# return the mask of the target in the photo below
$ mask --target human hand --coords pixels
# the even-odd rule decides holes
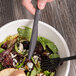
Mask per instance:
[[[32,14],[35,15],[35,12],[36,10],[33,6],[31,2],[33,0],[22,0],[22,3],[25,8]],[[41,10],[44,9],[47,2],[52,2],[54,0],[38,0],[37,4],[39,9]]]

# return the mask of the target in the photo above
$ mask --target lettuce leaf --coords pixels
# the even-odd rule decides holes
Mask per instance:
[[[17,38],[18,36],[18,34],[14,34],[16,35],[8,36],[4,39],[5,40],[0,43],[0,48],[4,43],[8,42],[7,43],[11,42],[11,40],[13,40]]]
[[[48,49],[51,49],[53,53],[57,53],[58,51],[57,47],[56,46],[53,42],[50,42],[45,44],[50,48]]]
[[[37,72],[38,73],[40,73],[41,69],[40,62],[38,61],[36,65],[35,62],[35,61],[33,57],[31,58],[33,62],[35,65]]]
[[[55,74],[55,72],[51,72],[50,76],[54,76]]]
[[[48,46],[48,48],[52,50],[53,53],[57,53],[58,51],[58,50],[55,44],[51,41],[43,37],[38,37],[38,40],[42,45],[44,49],[45,50],[46,50],[46,46]]]
[[[44,49],[45,50],[46,50],[46,46],[48,46],[48,48],[52,50],[53,53],[57,53],[58,50],[55,44],[51,41],[43,37],[38,37],[38,39],[37,39],[42,45]],[[25,38],[29,41],[30,41],[31,37],[32,29],[28,27],[24,27],[24,29],[20,28],[17,29],[18,33],[20,37]]]
[[[20,28],[17,29],[18,33],[20,37],[25,38],[30,41],[31,37],[32,29],[28,27],[24,27],[24,29]]]
[[[30,72],[27,72],[27,76],[30,76]]]
[[[0,49],[1,47],[3,43],[4,42],[0,42]]]
[[[44,73],[46,76],[50,76],[50,72],[48,71],[44,71]]]
[[[49,57],[50,59],[55,58],[59,58],[59,55],[57,54],[50,54]]]
[[[31,73],[31,76],[36,76],[37,72],[36,68],[34,66],[34,68]]]
[[[20,66],[18,62],[16,66],[17,69],[21,68],[24,64],[26,58],[24,57],[23,61],[22,62],[21,64],[20,62]]]
[[[44,74],[47,76],[54,76],[55,74],[55,72],[50,72],[47,70],[43,72],[45,73]]]
[[[45,51],[46,47],[46,43],[44,42],[44,38],[40,37],[39,36],[37,40],[42,44],[42,45]]]

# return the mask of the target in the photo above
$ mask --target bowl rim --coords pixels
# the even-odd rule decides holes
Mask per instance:
[[[39,23],[44,25],[45,26],[49,28],[53,31],[59,36],[62,41],[64,45],[67,50],[68,51],[66,51],[68,56],[70,56],[69,48],[68,47],[66,42],[63,37],[55,28],[48,24],[44,22],[40,21],[39,22]],[[9,27],[7,26],[17,22],[28,21],[28,22],[31,21],[35,21],[32,19],[18,19],[20,20],[15,20],[7,23],[0,27],[0,31],[7,27]],[[67,67],[66,71],[65,76],[68,76],[70,69],[70,61],[67,62]]]

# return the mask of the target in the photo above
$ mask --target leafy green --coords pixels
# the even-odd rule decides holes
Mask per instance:
[[[24,29],[20,28],[17,29],[19,36],[25,38],[30,41],[32,30],[32,29],[28,27],[24,27]]]
[[[52,76],[56,75],[55,74],[55,72],[53,72],[49,75]]]
[[[57,53],[58,50],[56,46],[53,42],[48,42],[50,43],[46,43],[46,44],[49,48],[50,49],[54,52],[52,53]]]
[[[30,76],[30,72],[27,72],[27,76]]]
[[[34,68],[31,73],[31,76],[35,76],[37,74],[37,70],[34,66]]]
[[[14,34],[16,35],[8,36],[4,39],[5,40],[0,43],[0,47],[3,45],[1,44],[5,44],[4,43],[9,41],[10,40],[15,38],[18,37],[18,34]]]
[[[47,76],[54,76],[55,74],[55,72],[44,71],[44,74]]]
[[[17,53],[22,54],[24,53],[18,51],[17,43],[15,43],[15,49]]]
[[[31,71],[31,75],[29,76],[36,76],[36,74],[40,73],[41,69],[39,68],[33,67],[35,68]]]
[[[38,68],[41,68],[40,63],[38,60],[37,64]]]
[[[4,68],[0,62],[0,71],[4,69]]]
[[[15,49],[17,53],[22,54],[22,52],[17,51],[19,50],[17,46],[17,43],[15,43]]]
[[[53,51],[53,53],[57,53],[58,50],[55,44],[49,40],[43,37],[38,37],[38,39],[37,39],[42,45],[44,49],[45,50],[46,50],[46,46],[49,46],[47,47]],[[28,27],[24,27],[24,29],[20,28],[17,29],[19,36],[25,38],[30,41],[32,30],[32,29]]]
[[[57,54],[50,54],[49,57],[49,58],[53,59],[51,58],[59,58],[59,55]]]
[[[2,48],[0,48],[0,53],[3,53],[1,52],[6,51]]]
[[[37,73],[40,73],[41,69],[41,67],[39,61],[38,61],[36,65],[33,57],[31,58],[33,62],[34,63],[37,70]]]
[[[0,49],[1,47],[3,43],[4,42],[0,42]]]
[[[48,71],[44,71],[44,73],[46,76],[50,76],[50,72]]]
[[[46,44],[44,38],[40,37],[39,36],[37,40],[38,40],[42,45],[45,51],[46,47]]]
[[[48,48],[52,50],[53,53],[57,53],[58,50],[55,44],[51,41],[43,37],[38,37],[38,40],[42,45],[44,49],[45,50],[46,50],[46,46],[48,46]]]
[[[16,68],[18,69],[22,67],[26,58],[24,57],[23,61],[19,66],[19,63],[17,63]]]
[[[16,52],[25,56],[29,55],[28,54],[28,52],[27,51],[23,52],[25,51],[19,51],[19,49],[17,45],[17,43],[15,43],[15,50]]]
[[[37,74],[40,73],[41,69],[42,68],[36,68],[37,70]]]
[[[35,61],[33,57],[31,57],[32,60],[35,65]]]

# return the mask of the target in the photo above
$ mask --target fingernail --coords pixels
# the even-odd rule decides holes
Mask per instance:
[[[42,9],[40,10],[44,9],[45,5],[44,3],[40,3],[39,5],[39,9]]]

